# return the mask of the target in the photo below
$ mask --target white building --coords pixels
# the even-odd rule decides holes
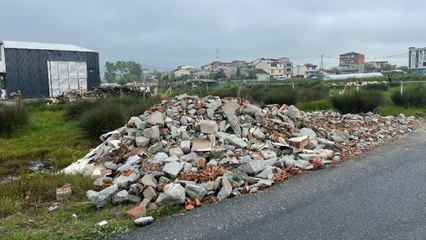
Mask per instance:
[[[410,47],[409,50],[409,63],[408,67],[411,69],[425,69],[426,67],[426,47],[424,48],[420,48]]]

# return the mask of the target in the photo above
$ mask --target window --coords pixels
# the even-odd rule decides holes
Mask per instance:
[[[271,67],[277,67],[277,63],[271,63]]]
[[[291,67],[291,63],[287,63],[287,67]]]
[[[423,62],[423,67],[426,67],[426,62]]]
[[[291,68],[287,68],[287,72],[291,72]]]

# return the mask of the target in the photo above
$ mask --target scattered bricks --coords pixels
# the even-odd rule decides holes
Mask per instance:
[[[197,161],[197,168],[200,169],[205,169],[206,167],[206,160],[203,158],[199,158]]]
[[[295,148],[301,149],[305,147],[305,146],[309,144],[309,138],[306,134],[305,136],[297,137],[288,139],[288,141],[289,145]]]
[[[64,201],[69,199],[71,197],[72,193],[72,189],[70,184],[65,184],[64,186],[56,188],[56,200],[60,202],[60,201]]]
[[[142,205],[140,204],[127,211],[127,215],[130,217],[135,218],[139,218],[145,216],[147,212],[146,208]]]

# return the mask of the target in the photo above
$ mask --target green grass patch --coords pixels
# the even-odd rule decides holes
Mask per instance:
[[[0,178],[10,174],[15,174],[23,172],[28,172],[28,162],[31,160],[41,160],[47,166],[51,166],[56,169],[62,168],[85,155],[89,151],[91,143],[83,138],[75,123],[67,121],[62,117],[63,111],[54,106],[51,109],[47,108],[43,110],[32,112],[28,125],[24,127],[21,131],[10,138],[4,138],[0,139]]]
[[[331,105],[330,105],[329,101],[325,100],[318,100],[320,101],[302,102],[297,104],[297,108],[306,112],[308,111],[327,110],[331,109]]]
[[[9,105],[0,104],[0,137],[9,137],[15,132],[23,127],[28,123],[29,119],[29,114],[27,108],[20,102]]]

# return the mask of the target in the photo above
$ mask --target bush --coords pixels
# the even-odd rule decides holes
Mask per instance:
[[[70,103],[65,109],[64,116],[67,120],[76,119],[80,118],[83,113],[95,107],[97,103],[93,101],[86,100],[83,100],[72,103]]]
[[[358,113],[375,112],[379,106],[383,103],[384,98],[382,92],[374,91],[362,91],[354,93],[336,96],[331,97],[331,104],[333,108],[342,113]]]
[[[320,101],[304,102],[298,103],[297,107],[298,107],[299,110],[308,111],[327,110],[331,108],[330,105],[330,103],[326,100],[318,100]]]
[[[365,90],[370,90],[383,91],[387,91],[389,89],[389,85],[386,83],[377,83],[373,84],[368,84],[362,87]]]
[[[393,103],[397,106],[406,108],[411,107],[422,107],[426,106],[426,88],[422,87],[415,87],[417,88],[405,89],[404,91],[402,95],[401,95],[399,91],[398,92],[394,92],[391,96]]]
[[[328,97],[328,93],[324,86],[315,86],[311,88],[302,88],[296,89],[298,92],[298,102],[308,102],[322,100],[327,98]]]
[[[84,110],[78,120],[78,126],[87,138],[97,141],[101,135],[121,127],[125,125],[131,116],[139,116],[150,107],[159,102],[161,98],[152,97],[145,100],[141,97],[128,96],[126,97],[119,97],[109,98],[101,100],[96,104],[84,106],[78,109]]]
[[[29,114],[26,108],[21,103],[17,103],[17,104],[10,105],[0,104],[0,135],[7,136],[9,136],[18,129],[22,127],[28,123],[29,119]]]

